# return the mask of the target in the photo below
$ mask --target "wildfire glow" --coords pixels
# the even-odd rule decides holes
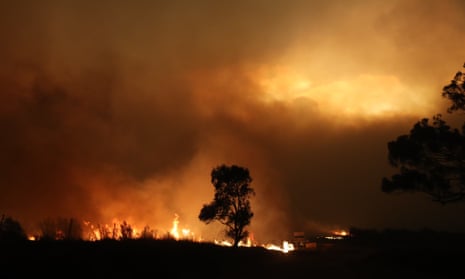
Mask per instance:
[[[199,242],[203,242],[201,237],[195,239],[194,234],[190,229],[178,227],[180,223],[178,214],[174,214],[174,218],[172,222],[172,227],[165,233],[160,234],[157,230],[153,230],[146,226],[142,229],[133,227],[133,226],[125,221],[120,221],[114,218],[111,224],[98,224],[96,225],[89,221],[83,221],[82,234],[83,239],[90,241],[97,241],[107,239],[114,239],[118,240],[142,238],[157,239],[171,238],[177,240],[189,240]],[[295,249],[293,244],[286,240],[283,240],[282,245],[278,245],[269,243],[260,245],[260,246],[270,250],[280,251],[286,253]],[[42,237],[50,237],[59,240],[63,240],[71,236],[67,236],[63,230],[59,228],[54,228],[54,233],[52,228],[48,228],[48,236],[42,235]],[[255,241],[252,233],[243,241],[238,242],[238,246],[243,247],[254,247],[258,246]],[[215,240],[211,241],[216,245],[232,247],[233,243],[228,240]],[[42,238],[38,234],[28,236],[28,239],[32,241]]]
[[[412,89],[403,84],[398,77],[390,75],[361,74],[357,76],[344,78],[336,76],[330,82],[318,83],[304,73],[300,73],[290,67],[276,66],[275,67],[263,68],[253,73],[254,77],[258,82],[264,92],[263,100],[267,102],[279,102],[294,105],[303,101],[315,109],[324,108],[325,113],[336,116],[353,117],[376,117],[411,112],[412,108],[418,108],[423,114],[432,110],[429,99],[420,94],[421,98],[408,94]]]

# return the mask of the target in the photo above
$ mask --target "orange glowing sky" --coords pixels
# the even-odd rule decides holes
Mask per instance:
[[[201,206],[213,198],[209,175],[212,168],[222,163],[243,165],[249,168],[257,194],[251,204],[255,214],[251,229],[258,238],[277,238],[292,231],[329,230],[351,227],[396,228],[428,228],[446,230],[465,230],[463,205],[441,207],[422,195],[388,195],[381,192],[380,180],[393,172],[387,161],[387,142],[408,131],[418,119],[445,112],[448,103],[439,94],[464,62],[465,31],[463,25],[465,6],[463,1],[364,1],[264,1],[44,1],[1,1],[0,7],[0,127],[2,131],[0,167],[0,210],[30,225],[48,216],[63,216],[105,221],[116,217],[140,225],[169,228],[176,212],[181,223],[205,234],[212,231],[197,219]]]

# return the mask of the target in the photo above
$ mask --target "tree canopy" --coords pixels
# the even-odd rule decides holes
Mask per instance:
[[[465,72],[459,71],[454,76],[449,85],[443,87],[442,96],[450,100],[453,104],[446,110],[450,113],[457,111],[465,111]],[[465,69],[465,64],[463,66]]]
[[[391,177],[382,179],[382,191],[386,193],[401,192],[422,192],[431,196],[433,200],[444,204],[452,202],[465,200],[465,121],[460,130],[452,128],[443,120],[441,113],[432,117],[432,122],[426,117],[415,123],[409,134],[399,136],[396,140],[388,142],[388,160],[391,166],[398,168],[399,172]],[[458,71],[450,84],[443,87],[442,96],[453,102],[446,112],[451,113],[459,111],[465,111],[465,73]]]
[[[250,186],[252,179],[248,169],[240,166],[234,165],[228,166],[223,164],[214,168],[211,173],[211,182],[215,189],[213,201],[208,204],[204,204],[198,217],[202,221],[206,223],[217,221],[226,226],[225,235],[233,239],[233,246],[238,247],[240,241],[247,237],[249,233],[245,228],[249,225],[254,214],[251,209],[250,199],[255,193],[254,189]]]

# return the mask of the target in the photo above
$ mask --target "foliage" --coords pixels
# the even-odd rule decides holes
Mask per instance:
[[[388,142],[388,159],[391,166],[399,169],[399,173],[395,174],[390,178],[383,177],[382,182],[382,191],[386,193],[401,192],[423,192],[432,197],[434,201],[444,204],[456,201],[464,201],[465,195],[465,122],[460,130],[451,128],[442,118],[441,113],[432,117],[432,124],[428,118],[424,118],[415,124],[408,135],[400,135],[396,140]],[[443,87],[442,96],[450,100],[453,104],[447,109],[448,113],[465,110],[465,73],[458,72],[449,85]]]
[[[227,166],[223,164],[214,168],[211,173],[211,182],[215,189],[214,200],[209,204],[204,204],[199,215],[199,219],[207,224],[213,221],[217,221],[226,226],[226,235],[234,240],[233,246],[238,247],[240,241],[248,236],[248,232],[245,228],[249,225],[253,216],[251,209],[250,200],[251,196],[255,194],[254,190],[250,186],[252,179],[247,168],[242,167],[235,165]]]
[[[450,113],[457,111],[465,111],[465,72],[458,71],[455,75],[451,83],[443,88],[442,96],[450,100],[453,104],[446,110]],[[465,67],[465,63],[463,66]]]
[[[26,239],[26,235],[20,223],[16,220],[9,216],[7,216],[3,214],[0,218],[0,241],[7,241],[24,240]]]

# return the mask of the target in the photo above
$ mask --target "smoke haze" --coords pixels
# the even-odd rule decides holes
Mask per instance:
[[[236,164],[249,168],[256,194],[252,201],[253,218],[251,229],[257,239],[279,239],[294,231],[323,231],[351,226],[377,228],[428,228],[444,230],[465,230],[463,205],[440,206],[421,194],[388,195],[381,192],[381,179],[393,172],[387,162],[387,142],[406,132],[421,118],[444,112],[447,104],[439,94],[463,63],[465,4],[461,1],[351,1],[349,6],[346,1],[0,1],[0,149],[0,211],[19,219],[28,229],[47,216],[77,217],[96,222],[110,222],[115,217],[140,226],[149,225],[160,229],[169,228],[175,213],[180,215],[180,224],[205,235],[215,233],[197,218],[203,204],[213,199],[210,171],[219,164]]]

